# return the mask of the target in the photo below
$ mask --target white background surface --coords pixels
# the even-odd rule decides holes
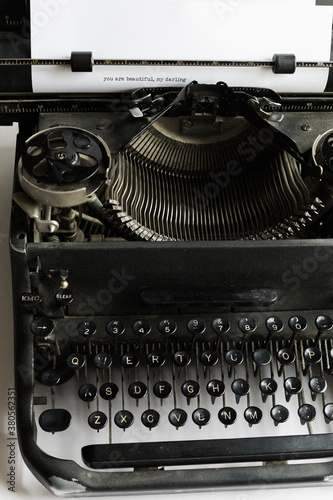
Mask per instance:
[[[7,389],[14,386],[13,335],[10,263],[8,245],[8,238],[14,156],[16,127],[0,127],[0,238],[0,336],[0,406],[1,410],[0,445],[0,499],[5,500],[12,498],[19,500],[29,498],[40,499],[55,498],[52,494],[45,490],[33,476],[27,468],[20,457],[18,448],[16,444],[16,480],[15,493],[8,491],[7,476],[9,469],[8,461],[7,398]],[[329,498],[333,493],[333,485],[323,486],[307,486],[290,489],[281,488],[275,489],[237,490],[210,493],[168,494],[157,496],[162,500],[198,500],[204,498],[208,500],[282,500],[313,500],[322,496]],[[156,496],[139,495],[134,497],[118,497],[124,500],[131,498],[139,500],[156,497]],[[240,468],[239,475],[243,474]]]

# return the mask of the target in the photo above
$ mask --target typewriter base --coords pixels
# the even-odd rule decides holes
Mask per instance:
[[[257,304],[258,311],[267,313],[275,309],[302,311],[307,308],[330,311],[331,299],[331,284],[316,279],[327,272],[330,276],[333,265],[329,257],[333,251],[327,241],[267,242],[236,242],[214,243],[203,249],[200,243],[188,244],[161,243],[148,245],[132,243],[89,244],[89,252],[83,244],[31,244],[26,242],[25,236],[20,227],[12,232],[11,247],[14,288],[16,347],[16,360],[18,432],[22,454],[29,467],[40,481],[54,494],[71,496],[161,492],[211,490],[233,487],[255,487],[259,485],[271,486],[275,484],[293,485],[305,482],[330,484],[333,471],[333,463],[287,464],[283,460],[298,457],[292,453],[282,454],[278,462],[274,455],[274,463],[269,463],[270,454],[260,450],[248,458],[265,462],[268,466],[251,465],[240,469],[235,460],[233,467],[226,458],[222,467],[212,463],[210,468],[163,470],[163,466],[151,467],[150,463],[139,463],[133,472],[85,470],[73,461],[57,459],[40,450],[35,441],[36,434],[33,399],[34,387],[34,372],[31,364],[33,357],[33,339],[30,330],[32,312],[19,306],[21,292],[31,289],[29,269],[33,274],[38,256],[44,271],[64,267],[69,270],[74,295],[84,301],[83,289],[89,285],[89,293],[93,295],[104,283],[104,274],[99,274],[99,281],[95,279],[96,273],[88,263],[99,262],[99,269],[107,269],[111,258],[115,269],[121,270],[125,267],[127,276],[137,276],[125,292],[125,296],[115,295],[113,306],[120,312],[131,304],[133,314],[142,314],[140,291],[144,285],[190,285],[191,269],[195,270],[195,281],[198,287],[208,282],[217,287],[227,279],[230,284],[242,277],[245,289],[255,284],[257,288],[269,288],[272,281],[277,285],[277,304],[269,307]],[[294,293],[291,288],[289,269],[285,269],[285,262],[305,262],[309,255],[317,255],[316,272],[310,273],[310,279],[302,281],[298,292]],[[333,443],[331,449],[326,434],[318,438],[314,435],[306,437],[311,443],[307,456],[319,458],[333,456]],[[274,276],[268,275],[265,262],[275,262]],[[161,260],[153,273],[145,272],[157,258]],[[200,307],[203,313],[214,310],[213,304],[205,304]],[[230,310],[230,305],[224,309],[220,304],[214,311]],[[178,272],[177,266],[180,261],[185,274]],[[186,303],[177,308],[187,312]],[[41,286],[41,292],[45,294],[48,285]],[[70,314],[78,315],[74,304]],[[236,256],[242,247],[242,259]],[[326,436],[325,447],[320,447]],[[254,255],[261,255],[261,260],[256,259]],[[53,316],[63,316],[53,311]],[[248,250],[244,253],[244,246],[248,245]],[[233,267],[235,260],[240,265]],[[249,308],[243,306],[242,313]]]

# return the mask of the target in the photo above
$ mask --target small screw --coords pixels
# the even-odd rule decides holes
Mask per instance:
[[[306,124],[302,126],[302,130],[305,131],[309,131],[311,130],[311,126],[307,124]]]
[[[63,152],[59,153],[56,155],[58,159],[62,160],[67,158],[67,153]]]
[[[185,128],[191,128],[193,125],[194,124],[190,121],[184,121],[184,124],[183,124]]]

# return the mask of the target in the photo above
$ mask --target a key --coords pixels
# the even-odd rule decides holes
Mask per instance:
[[[39,420],[39,424],[42,429],[47,432],[53,432],[51,433],[60,432],[65,430],[69,427],[71,420],[71,414],[67,410],[63,409],[50,409],[45,411],[40,415]]]
[[[144,426],[149,428],[150,429],[155,427],[159,424],[160,417],[159,413],[155,410],[147,410],[141,415],[141,420]]]
[[[99,411],[94,411],[88,418],[88,423],[91,428],[97,430],[104,428],[107,422],[107,417],[103,412]]]

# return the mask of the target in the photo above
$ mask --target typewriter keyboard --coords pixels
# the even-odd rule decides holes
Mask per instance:
[[[329,314],[311,312],[299,314],[275,313],[271,315],[260,313],[188,316],[177,317],[75,318],[55,319],[39,316],[30,324],[35,346],[35,382],[34,406],[39,446],[53,456],[74,460],[91,468],[121,468],[220,463],[232,461],[263,461],[327,456],[332,448],[331,438],[333,415],[333,322]]]

